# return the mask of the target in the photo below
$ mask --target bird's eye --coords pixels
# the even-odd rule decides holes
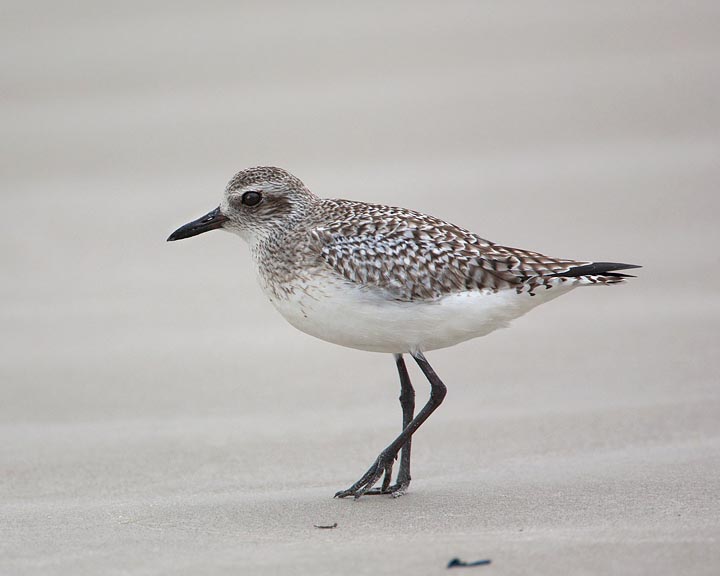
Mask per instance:
[[[248,191],[243,194],[241,200],[243,205],[250,206],[256,206],[261,201],[262,197],[261,193],[256,191]]]

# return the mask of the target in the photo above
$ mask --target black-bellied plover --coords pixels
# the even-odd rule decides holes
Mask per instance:
[[[446,347],[498,330],[536,306],[582,285],[615,284],[630,276],[616,271],[639,267],[620,263],[581,261],[548,257],[538,253],[495,244],[457,226],[428,215],[401,208],[346,200],[317,198],[298,178],[280,168],[256,167],[239,172],[229,181],[219,208],[173,232],[168,241],[188,238],[213,229],[224,229],[239,235],[249,243],[262,289],[279,312],[296,328],[323,340],[357,349],[393,354],[401,382],[402,432],[382,451],[365,474],[349,488],[336,493],[336,497],[359,497],[364,494],[403,494],[410,482],[410,452],[412,435],[442,402],[447,389],[425,358],[424,352]],[[430,398],[418,414],[414,415],[414,392],[402,355],[411,355],[431,384]],[[391,485],[392,467],[399,453],[400,465],[395,483]],[[380,487],[373,487],[383,477]]]

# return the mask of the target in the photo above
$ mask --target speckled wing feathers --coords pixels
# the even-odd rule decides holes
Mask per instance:
[[[406,301],[435,299],[450,293],[471,290],[497,291],[511,289],[532,294],[540,286],[549,288],[567,281],[562,275],[574,268],[591,264],[590,262],[551,258],[538,253],[497,245],[461,228],[430,216],[400,208],[341,200],[322,200],[322,221],[332,223],[319,226],[311,232],[325,262],[348,280],[359,284],[384,290],[396,299]],[[588,280],[606,283],[619,282],[620,278],[588,276]]]

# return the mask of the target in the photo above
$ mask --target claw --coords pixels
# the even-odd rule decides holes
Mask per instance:
[[[380,489],[382,493],[388,490],[392,473],[393,463],[398,454],[393,454],[389,456],[385,453],[381,453],[373,464],[363,476],[354,484],[348,489],[339,491],[335,494],[334,498],[344,498],[352,496],[357,500],[363,495],[370,491],[384,473],[385,475],[382,486]]]

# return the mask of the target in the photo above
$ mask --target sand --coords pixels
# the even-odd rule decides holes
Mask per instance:
[[[719,574],[720,570],[720,262],[717,258],[720,163],[718,3],[600,3],[367,4],[343,7],[317,1],[298,5],[135,3],[6,3],[0,23],[1,120],[0,337],[0,574],[50,574],[442,574],[451,558],[492,564],[451,571],[472,574]],[[448,219],[498,242],[562,256],[639,263],[638,278],[625,286],[578,290],[530,313],[510,329],[428,356],[450,390],[445,403],[415,436],[412,490],[400,499],[333,500],[334,492],[353,483],[399,430],[398,385],[391,356],[345,350],[300,334],[278,317],[256,286],[248,252],[240,240],[221,232],[170,245],[163,241],[173,229],[217,206],[225,182],[236,170],[261,163],[290,168],[319,194],[404,205]],[[416,367],[411,370],[421,403],[428,388]]]

